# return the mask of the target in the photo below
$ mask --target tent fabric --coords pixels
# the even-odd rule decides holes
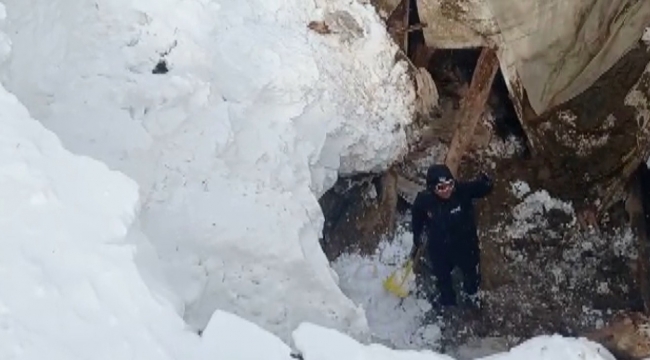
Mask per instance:
[[[501,67],[511,92],[521,103],[524,88],[531,107],[538,114],[567,101],[584,91],[631,49],[639,41],[650,21],[650,0],[644,0],[459,0],[417,0],[418,11],[422,22],[426,23],[424,34],[427,45],[436,48],[462,48],[484,46],[498,46]]]

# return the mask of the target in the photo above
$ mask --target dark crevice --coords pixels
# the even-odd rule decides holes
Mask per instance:
[[[165,74],[169,72],[166,61],[165,59],[161,59],[156,65],[152,71],[152,74]]]
[[[641,199],[642,207],[644,215],[646,235],[647,239],[650,239],[650,170],[645,163],[641,163],[637,171],[639,179],[641,195]]]
[[[413,57],[415,52],[418,47],[424,45],[425,41],[424,37],[423,30],[420,29],[409,32],[408,37],[408,44],[407,55],[411,58]],[[419,25],[421,23],[417,7],[417,0],[409,0],[409,10],[408,27]]]
[[[434,52],[428,64],[428,68],[435,82],[441,97],[451,98],[459,103],[463,95],[460,89],[468,87],[471,82],[482,48],[467,48],[465,49],[439,49]],[[493,113],[494,117],[494,131],[497,136],[504,141],[511,137],[517,138],[524,147],[524,155],[529,153],[526,134],[520,122],[504,78],[502,71],[498,69],[487,104]]]

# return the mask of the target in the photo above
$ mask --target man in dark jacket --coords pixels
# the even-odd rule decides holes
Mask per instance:
[[[475,298],[480,284],[480,270],[479,266],[480,254],[473,200],[487,196],[491,192],[493,185],[491,179],[483,173],[477,180],[464,182],[456,181],[446,165],[433,165],[428,170],[426,180],[427,188],[418,194],[412,207],[412,226],[414,246],[410,254],[413,259],[422,243],[422,235],[427,235],[424,253],[436,279],[440,297],[439,304],[445,306],[456,305],[456,296],[452,286],[451,272],[456,266],[462,271],[464,291],[471,298]]]

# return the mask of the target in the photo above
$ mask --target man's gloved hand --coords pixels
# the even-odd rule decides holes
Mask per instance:
[[[492,180],[490,176],[486,173],[485,172],[481,172],[479,176],[479,179],[486,184],[490,186],[492,185]]]

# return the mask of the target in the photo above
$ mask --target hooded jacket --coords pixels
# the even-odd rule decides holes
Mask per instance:
[[[429,253],[434,249],[438,249],[442,246],[446,246],[466,248],[468,245],[472,248],[478,247],[478,240],[474,204],[474,200],[487,196],[491,191],[493,187],[492,181],[487,175],[483,174],[477,179],[465,182],[455,181],[454,191],[449,199],[443,199],[435,194],[434,189],[438,183],[448,180],[454,180],[452,173],[446,165],[433,165],[428,169],[426,178],[427,188],[418,194],[412,206],[412,228],[414,245],[419,248],[422,242],[422,235],[427,234],[427,249]]]

